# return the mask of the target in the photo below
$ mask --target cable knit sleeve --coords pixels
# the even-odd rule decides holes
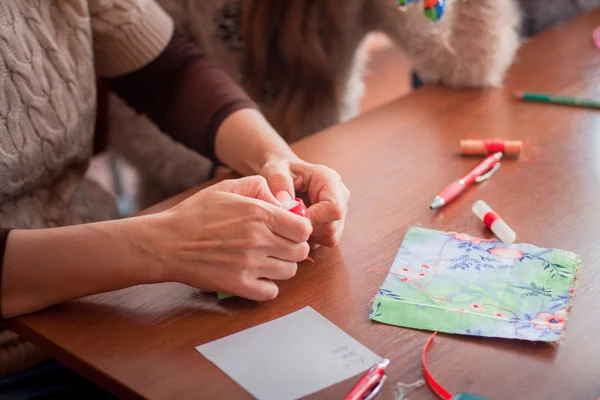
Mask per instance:
[[[218,162],[214,153],[215,136],[222,122],[232,113],[243,108],[258,108],[239,86],[223,71],[212,64],[198,47],[182,33],[173,29],[172,19],[152,0],[124,0],[98,1],[102,6],[92,11],[95,52],[97,71],[106,78],[107,86],[121,97],[138,112],[146,114],[160,129],[184,145]]]
[[[153,60],[166,48],[173,34],[174,26],[172,19],[154,0],[89,0],[89,8],[93,35],[94,55],[96,71],[100,76],[107,77],[120,76],[139,69]]]

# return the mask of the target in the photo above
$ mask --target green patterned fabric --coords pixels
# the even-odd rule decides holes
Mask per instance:
[[[552,342],[560,340],[574,292],[574,282],[580,263],[579,257],[573,253],[561,250],[543,249],[527,244],[506,245],[493,239],[482,239],[463,234],[410,227],[387,277],[373,303],[370,315],[372,320],[388,324],[440,332]]]

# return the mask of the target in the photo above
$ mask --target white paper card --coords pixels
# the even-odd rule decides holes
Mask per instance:
[[[261,400],[279,400],[296,399],[318,391],[349,378],[368,369],[382,358],[369,350],[309,306],[286,316],[197,347],[196,349],[252,395]]]

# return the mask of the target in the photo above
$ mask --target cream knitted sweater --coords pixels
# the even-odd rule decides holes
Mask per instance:
[[[106,219],[115,216],[114,201],[95,184],[85,181],[84,177],[92,152],[96,102],[96,76],[119,76],[138,69],[157,57],[169,42],[173,31],[173,20],[152,0],[0,0],[0,226],[23,228],[50,227]],[[12,333],[0,327],[0,377],[28,367],[43,359],[41,352]]]

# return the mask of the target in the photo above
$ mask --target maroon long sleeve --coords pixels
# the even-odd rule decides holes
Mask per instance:
[[[6,245],[8,238],[9,233],[11,229],[4,228],[0,228],[0,295],[1,297],[2,279],[2,270],[5,253]],[[2,315],[1,300],[0,303],[0,320],[2,319]]]
[[[176,30],[167,47],[155,60],[138,70],[122,76],[106,80],[107,86],[139,112],[145,114],[163,131],[179,142],[217,162],[214,151],[215,137],[221,123],[232,113],[243,108],[258,108],[255,104],[236,83],[221,70],[212,64],[198,47],[182,33]]]

